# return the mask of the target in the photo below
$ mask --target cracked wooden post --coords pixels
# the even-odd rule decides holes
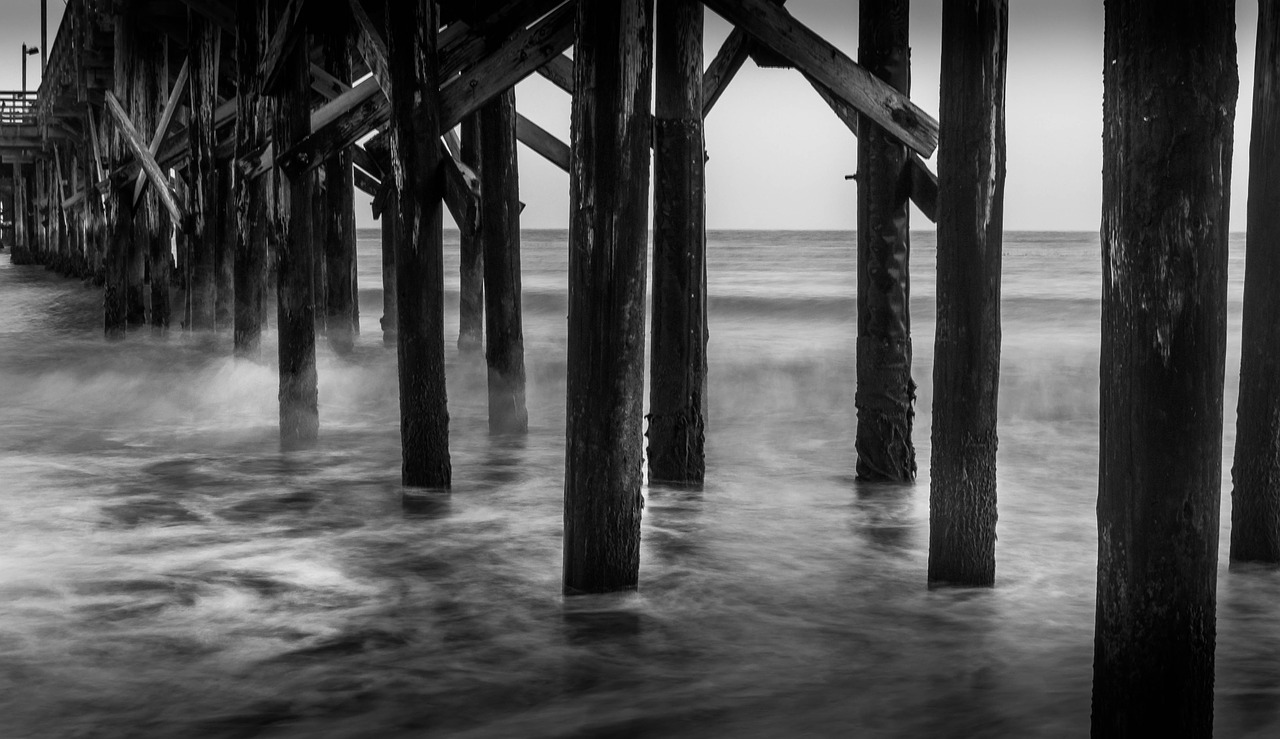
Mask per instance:
[[[908,149],[868,117],[860,116],[858,146],[858,201],[856,394],[855,399],[858,417],[855,443],[857,455],[856,473],[859,479],[878,481],[908,481],[916,479],[916,459],[911,437],[914,413],[915,384],[911,377],[912,352],[909,309],[909,205],[899,186],[908,157]],[[910,56],[908,33],[908,0],[863,0],[859,5],[859,64],[903,94],[909,92]]]
[[[637,588],[641,511],[644,318],[651,118],[652,0],[620,0],[616,3],[588,2],[578,3],[572,122],[566,453],[563,587],[566,594],[604,592]]]
[[[396,253],[396,279],[403,485],[410,487],[444,490],[451,485],[451,466],[448,442],[448,415],[444,365],[443,253],[442,232],[444,180],[439,142],[441,131],[439,96],[438,11],[432,0],[406,0],[387,3],[388,59],[392,78],[391,121],[394,177],[399,194],[400,217]]]
[[[197,11],[188,9],[189,60],[189,101],[191,112],[188,128],[190,157],[187,167],[191,226],[189,230],[190,278],[188,286],[191,316],[188,328],[195,330],[213,330],[216,326],[217,295],[216,254],[218,250],[219,214],[218,182],[215,152],[214,110],[216,106],[217,44],[218,28]]]
[[[516,113],[514,89],[509,89],[482,107],[478,114],[482,226],[480,233],[483,250],[483,288],[490,434],[525,433],[528,428],[521,301],[520,216],[519,185],[516,142]]]
[[[1093,737],[1208,737],[1212,735],[1217,557],[1221,466],[1229,196],[1237,83],[1234,3],[1146,0],[1105,3],[1101,349],[1098,526],[1099,549],[1092,714]]]
[[[1275,276],[1280,274],[1280,212],[1274,206],[1280,196],[1280,57],[1280,10],[1274,2],[1259,4],[1250,150],[1241,360],[1236,445],[1234,451],[1230,561],[1280,564],[1280,428],[1272,420],[1280,416],[1280,291],[1275,290]]]
[[[930,503],[929,583],[987,587],[994,583],[997,509],[996,502],[997,401],[1001,336],[1000,295],[1005,154],[1005,77],[1007,54],[1007,0],[946,1],[943,7],[940,118],[937,289]]]
[[[286,449],[308,448],[316,443],[319,427],[316,349],[315,307],[313,289],[315,175],[307,172],[293,178],[278,169],[274,172],[277,190],[274,227],[279,253],[277,292],[279,337],[278,343],[280,422],[281,444]],[[311,93],[307,33],[305,28],[297,31],[303,37],[281,61],[281,84],[275,102],[275,115],[272,122],[272,138],[277,151],[286,151],[310,132],[310,103]]]
[[[474,214],[468,212],[468,222],[458,224],[460,231],[460,284],[458,349],[464,352],[478,351],[484,345],[485,307],[484,282],[485,278],[483,234],[488,216],[482,212],[482,220],[474,218]],[[479,129],[479,113],[465,117],[461,124],[461,162],[479,174],[482,164],[482,156]],[[478,220],[482,223],[478,229],[471,226]]]
[[[705,192],[702,82],[703,8],[699,0],[658,0],[656,8],[654,155],[653,293],[652,298],[648,464],[650,482],[700,487],[705,476],[704,423],[706,376]]]
[[[259,358],[261,337],[265,317],[267,286],[268,229],[274,172],[268,172],[255,179],[244,179],[237,170],[232,174],[237,178],[236,197],[236,235],[234,273],[234,351],[239,357]],[[266,41],[261,31],[267,27],[267,9],[257,0],[237,0],[237,81],[239,110],[246,114],[237,115],[235,133],[235,161],[265,146],[270,121],[274,114],[271,98],[262,94],[258,70]]]
[[[354,206],[355,193],[352,150],[348,147],[327,159],[323,165],[325,189],[322,219],[324,253],[325,297],[324,303],[326,335],[333,350],[346,354],[352,350],[358,329],[358,294],[356,288],[356,232]],[[352,81],[352,62],[350,48],[350,26],[344,23],[330,22],[323,30],[321,41],[323,47],[326,71],[344,83]],[[342,14],[337,14],[333,20],[343,18]]]

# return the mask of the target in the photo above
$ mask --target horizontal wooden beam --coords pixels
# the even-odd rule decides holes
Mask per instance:
[[[173,219],[174,224],[180,226],[187,223],[184,210],[181,206],[171,184],[164,175],[154,156],[144,144],[140,135],[128,117],[114,93],[108,91],[106,95],[106,104],[127,144],[133,151],[136,158],[156,188],[160,198]]]
[[[517,112],[516,125],[516,136],[519,141],[567,173],[570,166],[570,147],[550,133],[522,115]]]
[[[770,0],[704,0],[705,5],[748,34],[756,41],[820,82],[839,98],[859,111],[908,147],[927,157],[937,148],[939,123],[901,93],[869,72]]]

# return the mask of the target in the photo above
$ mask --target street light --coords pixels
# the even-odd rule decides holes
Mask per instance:
[[[35,54],[40,53],[40,47],[36,46],[28,46],[25,42],[22,46],[22,92],[27,93],[27,57]]]

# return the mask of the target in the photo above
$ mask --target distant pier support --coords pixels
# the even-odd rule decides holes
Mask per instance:
[[[218,28],[195,9],[188,11],[189,58],[189,92],[190,118],[188,126],[189,138],[188,189],[190,196],[191,229],[189,235],[190,263],[188,293],[190,304],[190,330],[212,330],[216,327],[217,294],[216,254],[218,250],[218,230],[219,196],[215,149],[214,111],[216,104],[216,91]]]
[[[1234,3],[1131,1],[1105,3],[1102,257],[1103,267],[1098,525],[1099,551],[1092,716],[1093,737],[1212,736],[1217,556],[1220,494],[1229,199],[1237,83]]]
[[[575,93],[572,111],[566,464],[563,588],[567,594],[635,589],[638,580],[641,509],[645,274],[651,122],[652,0],[619,0],[615,2],[581,2],[577,8],[578,37],[574,58]]]
[[[340,353],[351,352],[358,329],[358,293],[356,287],[356,232],[354,206],[353,151],[348,147],[327,159],[323,165],[325,188],[322,218],[325,286],[323,307],[326,336],[334,350]],[[342,83],[351,83],[352,63],[350,47],[351,27],[341,22],[344,14],[337,14],[322,28],[321,39],[327,71]]]
[[[705,470],[704,443],[706,371],[705,159],[702,80],[703,10],[700,0],[656,0],[655,53],[656,94],[654,124],[654,226],[649,423],[647,432],[649,480],[655,482],[697,487],[703,484]]]
[[[236,170],[235,204],[236,212],[234,282],[234,352],[241,357],[258,358],[265,315],[268,272],[268,226],[274,173],[266,173],[256,178],[245,178]],[[260,31],[267,26],[263,16],[267,11],[258,0],[236,0],[237,30],[236,45],[238,110],[244,113],[237,116],[235,127],[235,159],[238,161],[265,146],[270,121],[274,115],[271,98],[262,94],[258,71],[266,41]]]
[[[483,248],[484,308],[490,432],[495,434],[524,433],[528,427],[521,299],[520,210],[517,156],[515,90],[509,89],[482,107],[478,113],[479,133],[482,226],[480,232]]]
[[[909,309],[909,203],[900,183],[909,158],[906,147],[867,116],[860,117],[858,145],[858,199],[856,397],[858,419],[856,435],[857,477],[874,481],[909,481],[915,479],[917,466],[911,436],[914,414],[915,384],[911,377],[912,352]],[[900,92],[909,92],[910,54],[908,31],[908,0],[863,0],[859,4],[859,64]]]
[[[483,232],[488,216],[477,218],[477,213],[471,213],[458,225],[460,232],[460,280],[458,349],[463,352],[474,352],[484,346],[485,306],[484,283],[484,257]],[[481,169],[480,112],[463,118],[461,125],[460,147],[461,163],[478,173]],[[481,208],[481,198],[468,200],[468,207],[472,209]]]
[[[943,5],[936,317],[930,507],[930,551],[928,576],[931,583],[990,587],[994,582],[997,509],[996,504],[997,396],[999,381],[1001,336],[1000,311],[1005,145],[1005,86],[1007,54],[1007,0],[946,0]]]
[[[275,222],[279,252],[277,299],[279,332],[278,353],[280,382],[279,391],[281,444],[285,449],[306,448],[316,443],[319,428],[313,262],[316,241],[313,208],[315,203],[316,175],[309,171],[290,177],[278,170]],[[286,151],[310,132],[310,106],[311,86],[307,36],[304,21],[285,16],[280,22],[302,24],[291,31],[303,37],[280,60],[278,89],[270,91],[276,96],[273,124],[273,141],[277,151]]]
[[[1230,561],[1280,564],[1280,428],[1275,419],[1280,418],[1280,293],[1275,286],[1276,275],[1280,275],[1280,191],[1280,6],[1267,1],[1259,5],[1251,133],[1241,362],[1236,444],[1234,452]]]
[[[400,194],[398,240],[395,256],[398,317],[398,345],[403,485],[410,487],[444,490],[451,486],[448,416],[444,364],[443,253],[442,228],[444,184],[440,140],[442,134],[439,102],[438,11],[433,0],[407,0],[387,4],[388,58],[391,77],[391,127],[395,142],[394,178]]]

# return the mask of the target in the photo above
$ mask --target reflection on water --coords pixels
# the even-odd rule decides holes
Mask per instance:
[[[912,486],[869,486],[853,481],[852,251],[840,234],[720,234],[711,241],[712,329],[708,480],[704,490],[646,488],[639,593],[565,600],[559,596],[564,394],[564,234],[526,234],[526,283],[542,296],[526,302],[531,432],[527,438],[489,437],[482,360],[448,354],[454,489],[450,496],[401,496],[394,355],[377,333],[376,239],[362,240],[363,333],[352,356],[336,357],[320,342],[322,438],[317,450],[283,453],[277,448],[275,368],[231,359],[228,339],[139,334],[114,345],[99,339],[100,294],[35,268],[0,267],[0,737],[115,737],[1082,736],[1088,724],[1094,598],[1097,362],[1096,244],[1089,236],[1014,236],[1006,248],[1005,345],[1001,394],[1000,505],[997,588],[979,591],[926,589],[932,253],[928,237],[916,238],[916,378],[922,387],[916,437],[923,478]],[[1219,736],[1273,736],[1280,729],[1280,577],[1274,571],[1224,571],[1220,588],[1217,724]],[[1234,372],[1225,407],[1234,408]],[[1233,262],[1233,299],[1241,274]]]

